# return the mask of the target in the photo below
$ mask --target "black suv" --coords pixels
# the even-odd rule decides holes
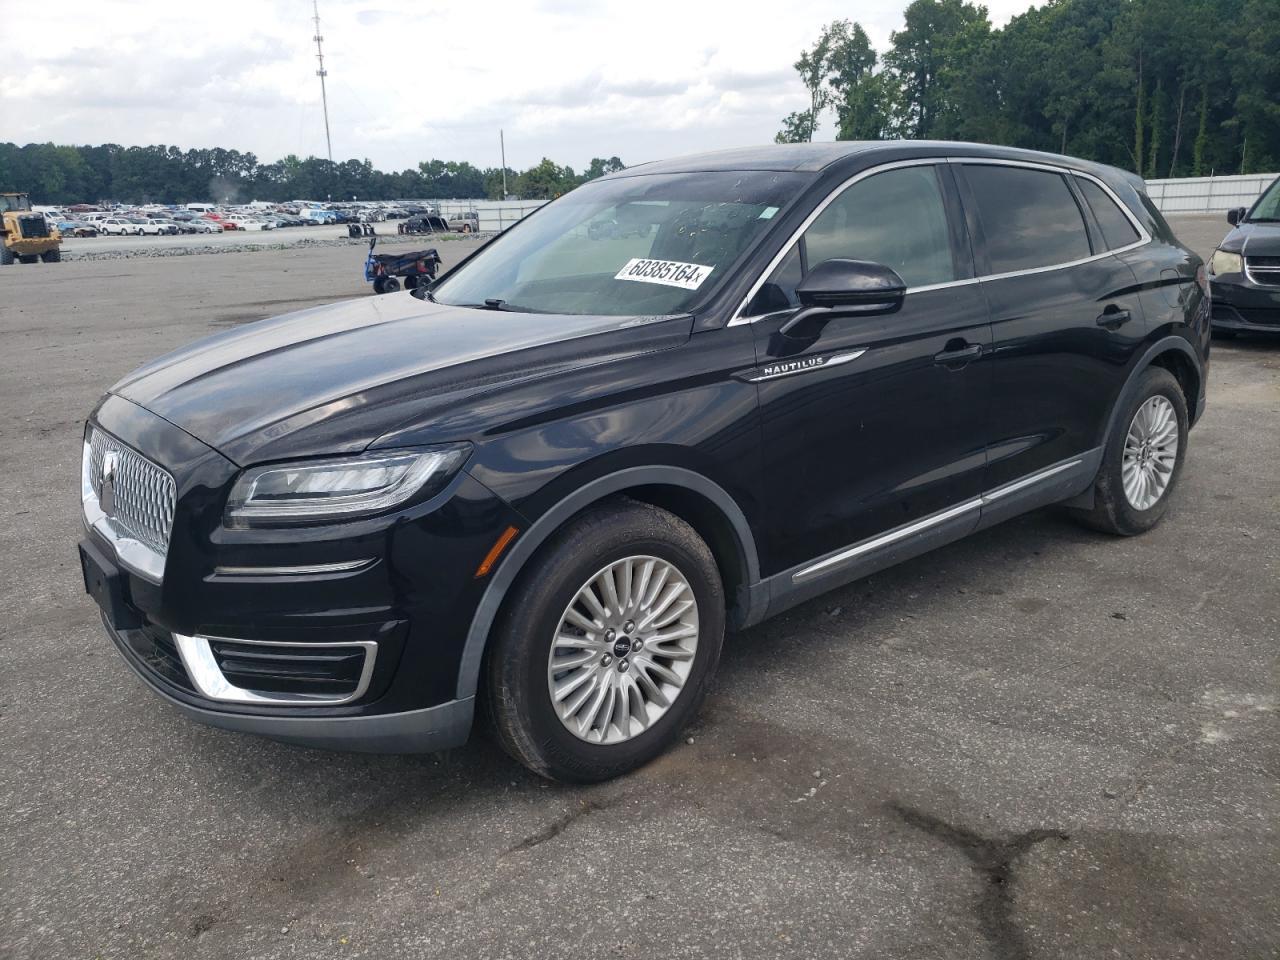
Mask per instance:
[[[1135,535],[1159,522],[1179,476],[1190,426],[1203,411],[1210,308],[1201,261],[1177,241],[1132,174],[1070,158],[966,143],[823,143],[730,151],[640,166],[590,182],[524,219],[427,289],[312,309],[228,331],[144,366],[113,387],[87,422],[83,463],[83,574],[119,650],[144,681],[188,716],[221,727],[342,750],[429,751],[461,744],[482,701],[505,748],[537,772],[566,780],[599,780],[638,766],[673,740],[707,693],[726,629],[740,629],[861,576],[1036,507],[1063,502],[1099,530]]]
[[[1224,338],[1232,337],[1241,332],[1280,333],[1280,177],[1265,190],[1252,207],[1232,209],[1226,217],[1233,227],[1210,259],[1212,298],[1212,323],[1214,331]]]

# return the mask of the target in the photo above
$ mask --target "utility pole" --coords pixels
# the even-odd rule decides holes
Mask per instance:
[[[327,154],[329,162],[332,166],[332,151],[329,120],[327,109],[327,95],[325,79],[327,74],[324,64],[322,45],[323,37],[320,32],[320,20],[318,12],[318,0],[313,0],[313,6],[315,29],[315,34],[313,38],[317,47],[317,56],[320,68],[316,72],[321,81],[322,99],[326,136]]]
[[[506,166],[505,161],[505,150],[504,131],[500,128],[500,146],[501,156],[502,178],[502,195],[501,199],[505,201],[507,197]]]

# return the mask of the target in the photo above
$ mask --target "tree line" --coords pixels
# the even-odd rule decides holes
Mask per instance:
[[[961,0],[916,0],[905,9],[903,27],[891,35],[888,50],[876,52],[861,24],[842,19],[827,25],[794,65],[809,94],[810,107],[784,118],[777,142],[810,141],[819,122],[831,115],[840,140],[908,138],[988,142],[1070,154],[1130,169],[1148,178],[1273,171],[1280,168],[1280,4],[1275,0],[1051,0],[993,28],[985,7]]]
[[[35,203],[64,204],[107,200],[126,203],[246,202],[251,200],[280,201],[306,199],[342,201],[416,198],[502,199],[503,169],[479,168],[467,162],[429,160],[399,172],[380,172],[366,159],[334,163],[312,156],[303,159],[293,154],[272,163],[261,163],[253,153],[220,148],[183,150],[173,146],[123,146],[116,144],[82,146],[0,143],[0,191],[29,191]],[[506,169],[506,192],[522,199],[549,199],[572,189],[584,181],[624,168],[620,158],[595,158],[581,174],[547,158],[525,170]]]

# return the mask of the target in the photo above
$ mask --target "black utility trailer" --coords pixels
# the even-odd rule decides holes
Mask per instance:
[[[403,253],[374,254],[377,239],[376,235],[371,240],[364,270],[365,280],[372,282],[375,294],[390,293],[401,289],[400,278],[404,278],[404,288],[411,290],[436,278],[441,260],[435,248]]]

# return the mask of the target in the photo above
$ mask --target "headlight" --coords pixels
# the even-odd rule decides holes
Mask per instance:
[[[382,512],[403,503],[416,495],[430,496],[442,489],[468,456],[469,444],[389,452],[340,459],[303,461],[252,468],[242,474],[232,490],[226,508],[227,526],[237,527],[311,523],[354,518]]]
[[[1240,254],[1228,252],[1220,249],[1214,252],[1210,261],[1210,273],[1215,276],[1225,274],[1242,272],[1242,258]]]

